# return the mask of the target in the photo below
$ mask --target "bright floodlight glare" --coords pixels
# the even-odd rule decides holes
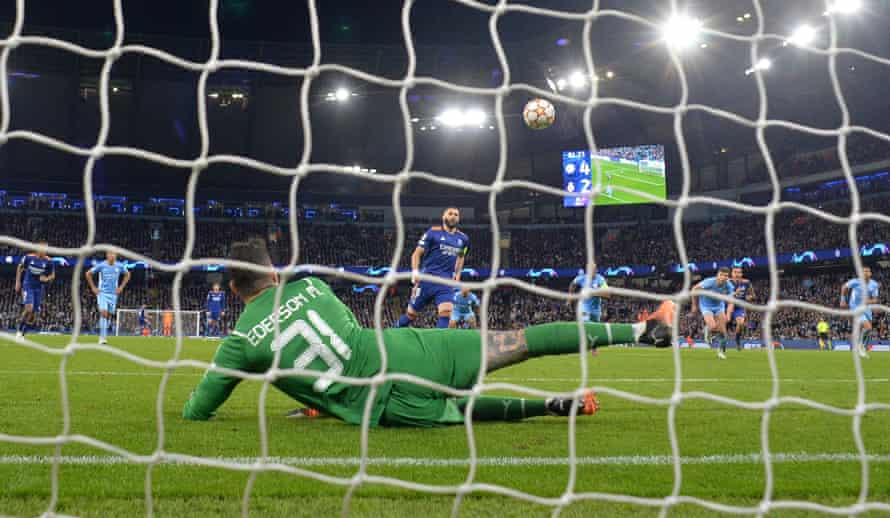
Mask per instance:
[[[343,88],[338,88],[335,93],[335,96],[336,100],[342,102],[346,100],[350,97],[350,93],[347,89]]]
[[[547,78],[546,81],[550,89],[554,92],[558,91],[557,90],[557,86],[556,85],[551,78]]]
[[[610,79],[614,78],[614,74],[615,75],[613,71],[610,70],[606,72],[606,78]]]
[[[794,30],[788,41],[791,43],[798,45],[808,45],[814,41],[816,34],[816,30],[808,25],[802,25]]]
[[[584,74],[580,71],[573,71],[569,77],[569,84],[574,88],[579,88],[583,87],[586,83],[586,79]]]
[[[454,109],[448,109],[439,116],[437,118],[444,126],[449,127],[456,127],[460,126],[463,122],[464,118],[463,114],[460,110]]]
[[[561,91],[565,88],[566,84],[566,80],[563,78],[559,78],[556,83],[558,90]]]
[[[464,120],[467,125],[477,125],[481,126],[485,122],[486,118],[486,114],[482,110],[476,109],[469,109],[464,115]]]
[[[762,58],[756,63],[755,68],[756,68],[760,70],[767,70],[771,68],[772,64],[771,60],[767,58]]]
[[[666,22],[662,27],[662,36],[667,45],[676,49],[684,49],[696,43],[700,34],[702,26],[702,22],[695,18],[684,15],[675,15]]]
[[[862,0],[835,0],[829,8],[829,12],[836,12],[844,14],[848,14],[853,13],[859,10],[862,6]]]

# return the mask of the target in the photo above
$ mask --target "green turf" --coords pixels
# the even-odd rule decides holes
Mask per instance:
[[[580,464],[574,491],[657,498],[670,494],[675,477],[669,464],[653,464],[652,456],[670,455],[666,409],[601,393],[602,411],[596,416],[577,419],[577,457],[586,459],[637,455],[640,463]],[[159,443],[155,407],[161,373],[104,353],[80,351],[68,358],[66,370],[72,434],[84,434],[139,454],[151,454]],[[179,369],[170,377],[164,399],[164,451],[213,457],[251,457],[260,454],[257,407],[261,384],[243,382],[213,422],[184,422],[178,417],[182,404],[202,374],[196,369]],[[0,341],[3,363],[0,367],[0,434],[55,437],[63,428],[58,370],[61,358]],[[358,468],[317,459],[348,459],[359,455],[359,428],[328,419],[289,421],[281,416],[294,405],[273,389],[266,404],[270,456],[316,460],[304,469],[348,479]],[[132,465],[64,465],[60,467],[58,513],[93,516],[131,516],[145,513],[145,467]],[[159,516],[234,514],[240,511],[247,473],[187,465],[160,465],[152,470],[153,507]],[[687,400],[678,407],[675,418],[683,457],[758,453],[763,413],[703,400]],[[799,396],[844,408],[855,405],[856,378],[850,353],[777,351],[782,396]],[[731,352],[728,361],[720,362],[708,351],[681,351],[685,391],[705,391],[746,401],[766,400],[771,388],[767,354],[762,351]],[[795,405],[782,405],[771,414],[769,440],[773,452],[798,454],[855,453],[851,419]],[[778,463],[774,467],[774,500],[795,499],[833,505],[854,504],[860,489],[860,465],[853,460]],[[33,463],[38,457],[54,455],[52,446],[27,446],[0,441],[0,515],[36,515],[46,510],[50,500],[51,465]],[[673,388],[673,353],[646,349],[608,349],[588,362],[592,384],[654,397],[668,398]],[[249,502],[252,516],[326,516],[340,512],[345,488],[289,474],[265,473],[258,477]],[[566,418],[540,418],[521,423],[479,423],[474,430],[480,458],[565,458],[568,454],[568,427]],[[763,464],[721,462],[683,465],[681,494],[731,505],[754,506],[762,499],[765,481]],[[374,429],[369,436],[371,458],[464,459],[469,455],[465,427],[442,429]],[[449,516],[454,498],[366,483],[356,492],[351,509],[356,516],[422,515]],[[479,466],[473,481],[506,487],[542,497],[557,498],[566,492],[570,471],[568,465],[485,465]],[[579,360],[577,355],[532,361],[489,377],[542,389],[569,390],[578,386]],[[549,516],[552,508],[478,491],[463,499],[460,516]],[[468,466],[390,465],[370,465],[367,473],[434,485],[459,485],[467,480]],[[868,402],[890,402],[890,355],[876,354],[864,364]],[[565,509],[566,516],[658,516],[657,508],[599,501],[575,503]],[[869,454],[890,455],[890,411],[874,411],[863,418],[862,435]],[[173,354],[173,340],[157,338],[117,338],[111,344],[146,358],[165,360]],[[890,502],[890,461],[872,462],[869,501]],[[200,340],[184,341],[184,358],[209,360],[217,344]],[[61,448],[62,455],[76,460],[108,453],[85,445],[70,444]],[[714,512],[687,503],[672,510],[670,516],[716,516]],[[46,337],[40,341],[61,347],[65,337]],[[11,456],[24,456],[29,463],[12,465]],[[782,516],[803,516],[807,513],[774,512]]]
[[[651,201],[633,193],[625,192],[618,189],[620,187],[636,190],[662,199],[666,199],[666,181],[664,176],[639,172],[638,167],[632,165],[601,161],[603,190],[610,182],[606,174],[612,174],[611,184],[614,188],[612,194],[601,193],[595,200],[596,206],[641,203],[651,203]],[[591,174],[596,175],[592,170]]]

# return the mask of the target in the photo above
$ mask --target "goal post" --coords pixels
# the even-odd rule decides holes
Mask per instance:
[[[145,327],[141,325],[139,319],[140,309],[117,309],[116,313],[115,330],[115,336],[175,336],[175,320],[177,313],[182,321],[182,328],[184,336],[197,337],[201,336],[201,329],[202,311],[190,310],[184,310],[176,311],[172,309],[145,309]]]
[[[638,161],[638,170],[640,173],[651,174],[651,175],[665,177],[665,161],[642,159]]]

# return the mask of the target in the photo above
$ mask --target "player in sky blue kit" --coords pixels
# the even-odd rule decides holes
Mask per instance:
[[[105,261],[97,263],[84,274],[90,289],[97,297],[97,303],[100,313],[99,325],[100,335],[99,344],[107,344],[107,333],[111,317],[115,310],[118,295],[123,291],[130,279],[130,273],[123,264],[116,261],[117,254],[113,252],[107,252]],[[93,275],[98,273],[99,281],[98,289],[94,282]],[[119,278],[123,276],[123,282],[119,284]]]
[[[453,307],[454,287],[427,281],[419,282],[418,273],[424,273],[448,279],[459,280],[469,244],[469,237],[457,229],[460,218],[459,208],[449,207],[444,210],[442,217],[442,226],[434,226],[424,233],[411,257],[413,291],[406,311],[395,324],[395,327],[408,327],[416,318],[418,313],[431,302],[436,302],[438,313],[437,328],[448,328]]]
[[[752,301],[755,295],[753,286],[750,280],[743,278],[743,271],[741,267],[733,267],[731,273],[731,281],[735,288],[734,297],[739,300]],[[742,351],[742,346],[741,341],[746,325],[746,312],[745,308],[734,304],[730,304],[728,310],[730,321],[734,326],[735,339],[737,350]]]
[[[593,268],[594,274],[589,277],[586,273],[582,273],[576,276],[569,285],[569,293],[572,294],[584,288],[596,289],[607,288],[607,283],[605,278],[600,274],[596,272],[596,266],[594,263]],[[582,320],[586,322],[600,322],[602,318],[603,298],[608,298],[608,294],[586,298],[581,303],[581,312]]]
[[[865,266],[863,270],[864,285],[859,278],[854,278],[848,281],[842,286],[841,295],[841,308],[848,307],[852,310],[872,304],[879,304],[879,284],[872,277],[871,267]],[[858,352],[861,357],[867,357],[867,350],[873,327],[872,323],[873,317],[872,310],[868,308],[857,318],[862,327]]]
[[[226,302],[226,294],[221,289],[219,283],[214,283],[210,292],[208,293],[206,302],[207,320],[207,336],[220,336],[220,318],[224,315]]]
[[[21,259],[16,272],[15,291],[21,298],[23,309],[19,322],[16,336],[21,339],[29,326],[34,327],[39,313],[44,292],[44,286],[55,278],[54,260],[43,252],[47,245],[47,241],[39,241],[38,251],[26,255]]]
[[[474,308],[479,306],[480,302],[477,296],[469,291],[469,288],[464,288],[455,292],[452,300],[453,308],[449,324],[449,328],[458,328],[465,323],[469,328],[473,329],[477,328],[477,323],[475,315]]]
[[[706,295],[692,296],[692,314],[700,309],[706,326],[709,332],[712,347],[719,346],[718,358],[725,359],[727,325],[728,318],[726,302]],[[695,285],[693,289],[707,290],[727,296],[735,294],[735,286],[730,280],[730,268],[721,267],[716,276],[707,278]]]

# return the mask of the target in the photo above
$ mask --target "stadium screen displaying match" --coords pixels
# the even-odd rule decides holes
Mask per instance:
[[[588,151],[564,151],[562,155],[563,189],[572,193],[590,192],[595,181],[595,162],[599,162],[602,173],[602,191],[594,200],[595,206],[652,203],[648,198],[614,188],[622,187],[644,192],[660,199],[666,199],[666,185],[664,151],[664,145],[643,145],[601,149],[594,153]],[[582,196],[564,196],[564,207],[585,207],[591,198]]]

